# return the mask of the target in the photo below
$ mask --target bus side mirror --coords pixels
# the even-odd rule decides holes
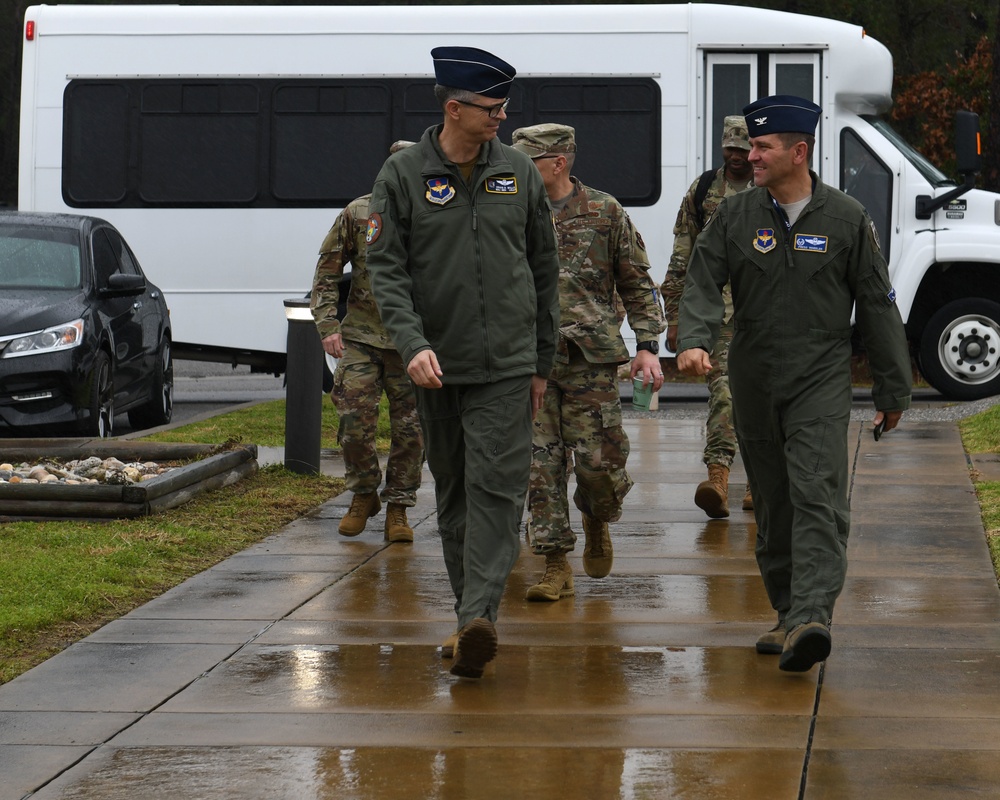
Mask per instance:
[[[958,173],[962,175],[978,174],[982,170],[981,143],[978,114],[967,111],[956,111],[956,160]]]

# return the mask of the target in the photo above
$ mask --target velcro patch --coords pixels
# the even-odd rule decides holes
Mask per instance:
[[[516,177],[513,176],[509,177],[487,178],[485,182],[485,190],[489,193],[514,194],[518,192]]]
[[[366,243],[369,245],[375,242],[380,236],[382,229],[382,219],[380,214],[376,213],[372,213],[369,218],[366,233]]]
[[[794,238],[794,250],[823,253],[827,252],[828,246],[828,237],[823,235],[803,234],[796,234]]]

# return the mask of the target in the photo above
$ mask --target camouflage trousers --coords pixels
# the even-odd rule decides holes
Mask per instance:
[[[344,457],[346,489],[363,494],[378,491],[382,481],[382,474],[376,449],[376,433],[380,401],[384,391],[388,400],[390,427],[390,449],[385,475],[385,487],[381,493],[382,502],[413,506],[420,485],[423,460],[423,437],[417,413],[413,387],[398,352],[348,340],[343,356],[337,365],[331,397],[339,416],[338,440]]]
[[[707,465],[717,464],[729,468],[733,462],[737,448],[735,431],[733,424],[732,401],[729,380],[728,357],[733,334],[733,325],[731,321],[721,327],[719,338],[711,355],[712,368],[706,378],[709,390],[708,417],[706,424],[706,445],[703,456],[703,462]]]
[[[535,554],[574,550],[576,536],[570,524],[568,486],[571,471],[575,473],[577,486],[573,498],[576,507],[589,516],[605,522],[617,521],[621,515],[623,500],[634,484],[625,469],[629,451],[629,440],[623,428],[616,364],[590,364],[577,349],[571,347],[570,364],[556,363],[550,375],[542,404],[533,423],[532,461],[528,490],[528,513],[527,540]]]

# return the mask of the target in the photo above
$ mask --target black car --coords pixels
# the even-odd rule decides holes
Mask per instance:
[[[169,311],[160,289],[145,278],[139,263],[119,232],[107,221],[88,216],[0,211],[0,436],[22,433],[53,435],[63,432],[101,438],[112,434],[115,415],[127,411],[130,423],[138,429],[169,423],[173,411],[173,371]]]

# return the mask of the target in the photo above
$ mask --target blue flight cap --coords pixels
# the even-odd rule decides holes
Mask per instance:
[[[488,52],[477,48],[469,47],[437,47],[431,51],[434,64],[436,83],[442,86],[461,89],[492,98],[503,99],[508,96],[510,86],[516,74],[514,67]]]
[[[806,99],[791,95],[774,95],[759,99],[746,106],[743,111],[750,138],[776,133],[802,133],[814,135],[821,111],[821,107]]]

